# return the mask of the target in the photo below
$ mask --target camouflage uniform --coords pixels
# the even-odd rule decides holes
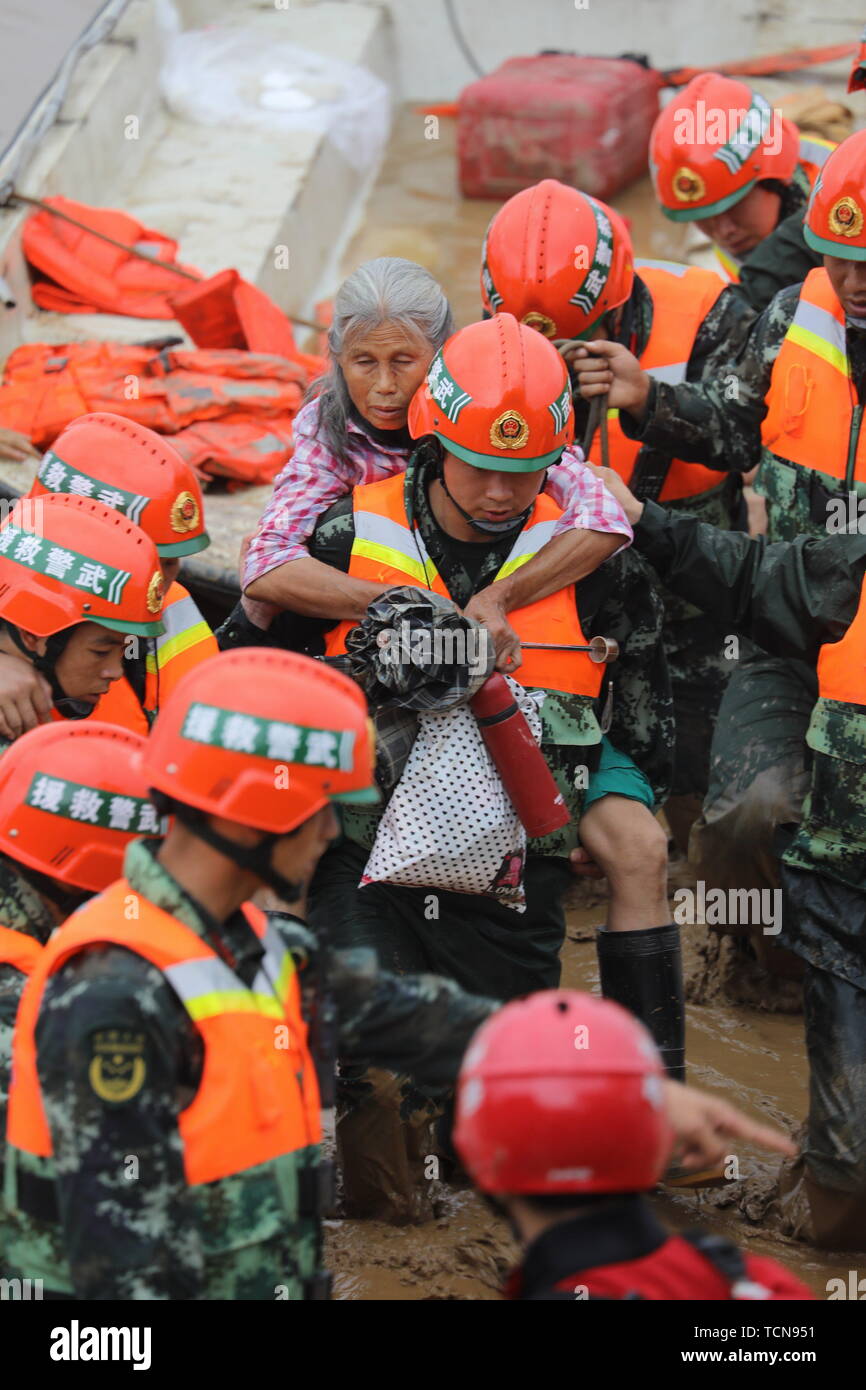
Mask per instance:
[[[805,961],[805,1017],[811,1076],[808,1130],[802,1157],[782,1175],[783,1210],[791,1230],[829,1246],[866,1249],[866,786],[862,707],[851,705],[840,710],[847,722],[836,742],[836,757],[817,757],[802,821],[781,857],[784,909],[781,942]],[[857,611],[866,567],[866,536],[802,537],[788,544],[722,534],[648,504],[635,533],[635,547],[653,563],[671,586],[687,593],[699,592],[709,611],[780,657],[797,656],[814,670],[820,647],[841,639]],[[822,753],[821,724],[813,722],[810,738],[817,755]],[[849,757],[838,756],[839,738],[848,740]]]
[[[280,1197],[272,1180],[263,1191],[240,1175],[222,1182],[227,1200],[217,1230],[198,1229],[191,1191],[185,1180],[178,1115],[195,1097],[203,1066],[203,1040],[162,973],[143,958],[117,946],[90,947],[69,959],[47,983],[36,1032],[39,1077],[55,1151],[53,1160],[40,1160],[9,1150],[6,1223],[9,1266],[20,1277],[43,1277],[46,1290],[87,1299],[298,1299],[308,1294],[319,1263],[320,1225],[315,1172],[321,1166],[318,1148],[308,1148],[280,1159]],[[452,1081],[470,1035],[495,1006],[491,1000],[466,997],[449,982],[426,977],[400,981],[379,971],[370,952],[335,953],[331,983],[339,1018],[340,1050],[413,1071],[433,1085]],[[125,868],[132,888],[234,957],[236,973],[248,982],[262,957],[262,945],[240,913],[220,925],[183,891],[156,859],[159,841],[137,841],[128,847]],[[129,1100],[108,1105],[95,1092],[88,1073],[101,1035],[116,1030],[134,1040],[145,1063],[145,1078]],[[307,982],[316,968],[317,942],[300,922],[278,913],[273,921]],[[288,1236],[285,1209],[295,1212]]]
[[[663,637],[675,709],[676,743],[672,798],[701,798],[707,787],[710,746],[719,702],[733,666],[724,656],[724,635],[692,604],[673,593],[662,591],[665,614]],[[715,376],[730,354],[731,345],[745,341],[756,315],[746,298],[727,286],[699,327],[686,369],[686,380],[693,383]],[[743,512],[740,481],[726,460],[719,460],[719,485],[711,491],[668,504],[676,510],[692,514],[723,529],[742,524]],[[638,269],[633,292],[628,302],[617,339],[639,357],[644,352],[652,328],[654,305]],[[682,454],[670,446],[664,450],[641,449],[634,466],[632,490],[641,496],[656,496],[656,490],[644,491],[636,481],[644,465],[654,473],[672,457]],[[576,392],[574,398],[578,439],[584,437],[589,404]]]
[[[342,808],[344,840],[324,855],[310,890],[311,924],[327,921],[337,945],[365,944],[375,948],[384,967],[402,973],[425,969],[454,978],[462,988],[504,998],[558,985],[565,924],[561,899],[571,879],[566,857],[577,841],[577,821],[583,792],[574,790],[577,767],[594,768],[599,746],[590,744],[585,709],[565,695],[548,698],[542,710],[542,749],[575,818],[562,832],[529,843],[525,879],[527,910],[520,915],[488,898],[436,891],[434,917],[429,908],[431,890],[376,883],[357,891],[360,876],[383,808]],[[662,605],[644,564],[624,550],[578,585],[578,605],[583,632],[617,637],[623,653],[611,671],[615,689],[610,741],[635,760],[662,801],[670,785],[673,721],[666,665],[661,640]],[[350,1212],[399,1221],[417,1219],[428,1211],[417,1184],[408,1183],[384,1202],[374,1169],[404,1165],[404,1171],[418,1170],[417,1130],[446,1101],[447,1089],[402,1085],[343,1064],[338,1129]],[[485,543],[455,541],[438,528],[427,497],[431,456],[422,446],[409,461],[405,483],[407,510],[416,520],[428,552],[455,603],[464,607],[474,594],[492,582],[513,544],[514,534]],[[310,544],[310,554],[344,572],[348,570],[354,531],[352,498],[339,500],[320,520]],[[310,620],[283,615],[282,637],[289,643],[311,641]],[[399,1136],[414,1126],[402,1156]],[[370,1134],[375,1134],[376,1157],[369,1152]]]
[[[778,880],[777,828],[798,822],[809,779],[804,736],[815,697],[814,670],[792,654],[789,660],[741,646],[737,667],[720,704],[711,751],[709,786],[702,815],[693,830],[690,851],[699,876],[720,888],[777,886]],[[643,424],[624,413],[619,417],[626,433],[654,448],[677,448],[679,456],[711,466],[748,470],[769,457],[760,434],[773,365],[798,305],[798,285],[779,293],[758,320],[740,350],[698,385],[652,383]],[[792,539],[802,533],[826,536],[826,490],[838,494],[839,482],[813,469],[809,488],[795,485],[801,470],[777,462],[762,485],[763,466],[755,486],[767,492],[770,540]],[[853,385],[860,403],[866,402],[866,334],[848,325],[847,345]]]

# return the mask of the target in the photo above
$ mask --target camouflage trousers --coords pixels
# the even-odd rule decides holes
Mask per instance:
[[[778,1192],[785,1232],[824,1247],[866,1251],[866,950],[866,893],[813,872],[782,865],[782,878],[786,901],[785,927],[789,945],[805,959],[804,998],[805,1031],[809,1060],[809,1111],[801,1156],[783,1166]]]
[[[334,948],[373,947],[382,969],[398,974],[432,974],[450,978],[468,992],[504,1000],[559,985],[559,952],[566,932],[562,898],[571,878],[566,860],[530,856],[526,871],[527,910],[522,915],[485,897],[379,883],[357,887],[369,852],[345,838],[324,855],[311,886],[308,916],[313,931],[323,921]],[[452,1088],[419,1087],[411,1078],[371,1067],[360,1057],[340,1060],[337,1094],[337,1137],[345,1214],[402,1224],[433,1219],[440,1164],[451,1157],[447,1136],[434,1131],[440,1116],[449,1116]]]
[[[800,821],[809,779],[805,736],[817,693],[815,671],[804,663],[773,657],[754,649],[738,663],[721,700],[711,746],[709,785],[701,815],[692,830],[689,850],[697,876],[714,888],[777,888],[779,884],[779,859],[786,827],[793,827]]]

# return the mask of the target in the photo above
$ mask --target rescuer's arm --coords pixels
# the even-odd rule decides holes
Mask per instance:
[[[204,1256],[191,1190],[185,1179],[178,1116],[196,1093],[196,1032],[158,970],[119,947],[92,948],[69,961],[47,984],[36,1033],[38,1071],[57,1162],[56,1187],[62,1234],[77,1298],[89,1300],[190,1300],[203,1292]]]
[[[368,604],[385,588],[334,571],[310,554],[307,545],[319,519],[337,502],[366,480],[363,467],[349,460],[337,461],[314,435],[302,427],[296,434],[294,453],[277,479],[272,496],[246,554],[243,575],[244,598],[257,602],[267,602],[302,615],[339,620],[361,618]]]
[[[52,702],[50,685],[25,658],[0,653],[0,737],[13,740],[29,730],[50,720]]]
[[[800,287],[793,287],[780,294],[754,324],[746,339],[725,363],[717,362],[712,372],[705,372],[700,381],[673,385],[655,380],[642,370],[636,358],[622,345],[610,342],[594,342],[576,350],[574,365],[582,395],[587,398],[609,391],[609,406],[620,410],[619,422],[626,435],[647,447],[719,470],[747,472],[759,462],[761,453],[761,425],[766,413],[765,396],[769,387],[773,363],[795,312]]]
[[[520,666],[519,642],[507,619],[508,613],[542,599],[568,585],[578,582],[599,567],[606,559],[631,541],[631,528],[620,504],[600,479],[570,451],[566,451],[561,461],[548,470],[547,489],[563,512],[552,537],[530,560],[507,577],[496,581],[475,595],[466,608],[467,615],[488,626],[496,647],[498,669],[513,672]]]
[[[791,542],[767,543],[764,537],[750,538],[741,532],[723,532],[686,514],[669,512],[649,501],[635,525],[635,548],[649,561],[669,588],[696,603],[715,620],[754,639],[761,647],[776,654],[814,662],[821,644],[841,639],[856,612],[866,561],[866,536],[841,534],[821,539],[803,536]]]

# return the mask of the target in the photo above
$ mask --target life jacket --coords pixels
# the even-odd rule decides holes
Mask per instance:
[[[830,154],[836,147],[836,143],[811,134],[801,134],[800,138],[798,166],[807,177],[810,189],[813,187],[820,171]],[[739,283],[743,262],[734,257],[717,244],[713,242],[713,248],[722,272],[730,282]]]
[[[772,1259],[745,1254],[725,1239],[699,1232],[670,1238],[650,1254],[634,1260],[583,1270],[559,1281],[553,1286],[557,1292],[576,1296],[610,1300],[715,1301],[780,1301],[812,1299],[811,1291]],[[507,1296],[517,1296],[507,1290]]]
[[[862,795],[863,779],[866,774],[866,584],[864,580],[855,617],[840,640],[822,645],[818,656],[817,667],[819,697],[811,715],[806,741],[812,752],[811,784],[800,825],[791,848],[794,863],[803,863],[804,858],[819,871],[823,869],[835,877],[842,868],[844,880],[866,890],[866,810]]]
[[[428,553],[418,528],[409,525],[404,502],[405,476],[401,474],[353,489],[354,535],[348,574],[371,582],[422,587],[449,598],[448,590]],[[564,652],[524,649],[522,664],[513,677],[526,688],[560,691],[594,701],[601,690],[602,668],[582,652]],[[509,621],[522,641],[586,645],[577,610],[574,585],[570,585],[539,601],[509,613]],[[527,521],[495,578],[506,578],[534,556],[551,537],[562,511],[543,493],[538,496]],[[345,653],[345,636],[356,624],[348,619],[334,628],[326,635],[326,656]]]
[[[43,949],[42,944],[29,934],[0,925],[0,965],[9,965],[28,977],[32,973]]]
[[[665,262],[638,260],[635,267],[651,295],[653,306],[652,324],[649,338],[639,360],[642,368],[658,381],[675,385],[685,380],[688,363],[699,328],[725,287],[716,272]],[[727,475],[699,464],[673,458],[660,488],[649,493],[642,489],[641,494],[665,502],[692,497],[717,490],[724,484]],[[619,409],[608,409],[610,464],[628,485],[642,446],[626,436],[619,422]],[[601,464],[601,442],[598,432],[590,451],[590,460],[596,464]]]
[[[110,313],[153,319],[174,319],[174,312],[168,299],[185,282],[178,274],[141,260],[40,209],[27,217],[22,229],[22,249],[32,269],[36,271],[31,290],[34,303],[43,309],[66,313]],[[43,200],[89,226],[148,255],[173,263],[198,277],[202,273],[176,261],[178,242],[144,225],[123,211],[89,206],[60,196]]]
[[[46,946],[23,992],[16,1030],[9,1104],[7,1165],[17,1154],[46,1159],[54,1154],[37,1070],[36,1027],[46,982],[68,959],[90,946],[112,942],[136,953],[159,969],[189,1015],[204,1044],[204,1062],[198,1091],[178,1118],[186,1180],[195,1203],[190,1226],[201,1234],[205,1257],[206,1297],[219,1297],[220,1270],[242,1244],[246,1268],[257,1271],[258,1291],[249,1297],[273,1298],[276,1286],[316,1280],[313,1210],[306,1210],[298,1160],[317,1157],[321,1135],[319,1091],[302,1012],[300,990],[292,956],[262,912],[248,904],[242,910],[266,950],[261,969],[248,987],[191,928],[134,892],[127,880],[120,880],[76,912]],[[130,894],[137,900],[137,918],[126,920]],[[251,1260],[249,1247],[259,1242],[260,1258]],[[306,1232],[300,1223],[305,1216],[312,1223]],[[306,1289],[298,1287],[293,1296],[302,1298]]]
[[[61,345],[27,344],[15,350],[7,360],[0,390],[0,425],[27,435],[39,449],[47,449],[66,425],[86,412],[109,410],[171,437],[173,445],[196,471],[251,484],[270,482],[287,460],[293,445],[292,422],[301,406],[308,375],[301,366],[280,356],[237,350],[170,350],[91,341]]]
[[[792,539],[803,532],[827,535],[827,502],[830,497],[846,498],[851,490],[866,494],[866,436],[862,432],[863,407],[857,403],[848,361],[844,310],[823,267],[812,270],[802,285],[796,311],[775,360],[765,401],[768,410],[760,431],[764,448],[758,479],[759,489],[768,499],[768,532],[770,540]]]
[[[219,648],[215,637],[188,591],[175,580],[168,590],[161,615],[164,631],[160,637],[147,641],[144,701],[142,705],[126,676],[112,683],[108,692],[101,697],[91,717],[121,726],[146,736],[160,708],[164,704],[183,676],[201,662],[218,654]]]

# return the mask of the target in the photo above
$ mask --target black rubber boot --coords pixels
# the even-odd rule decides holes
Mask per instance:
[[[680,1082],[685,1081],[685,1019],[680,938],[677,924],[670,924],[649,929],[617,932],[600,929],[597,936],[597,947],[603,996],[620,1004],[637,1016],[649,1030],[661,1053],[669,1076]]]

